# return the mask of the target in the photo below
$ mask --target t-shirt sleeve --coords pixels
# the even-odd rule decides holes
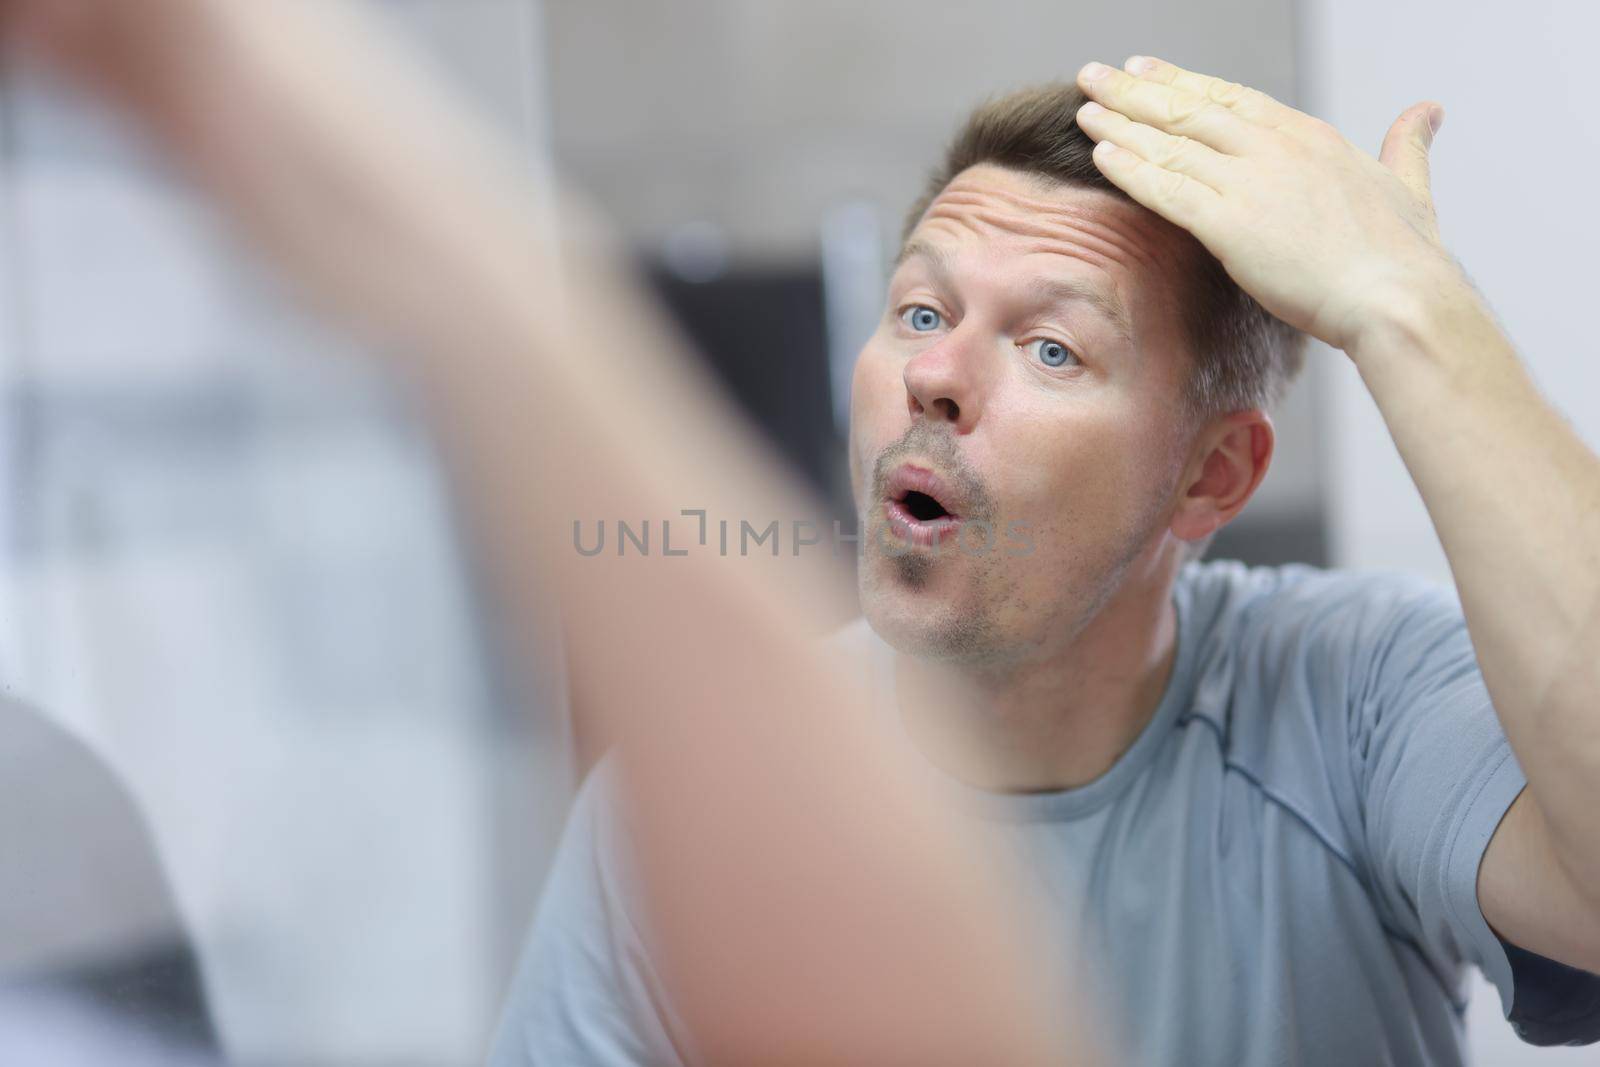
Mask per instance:
[[[1352,693],[1352,757],[1363,809],[1367,853],[1385,920],[1412,939],[1435,967],[1458,969],[1462,963],[1475,964],[1496,987],[1506,1016],[1522,1039],[1537,1044],[1581,1044],[1600,1040],[1600,978],[1502,943],[1484,919],[1477,898],[1477,871],[1491,837],[1526,781],[1489,699],[1458,602],[1446,590],[1418,587],[1395,600],[1366,651],[1361,681]]]
[[[611,764],[603,760],[580,787],[564,831],[506,1002],[488,1062],[493,1067],[683,1067],[669,1032],[664,998],[630,909],[611,806]]]

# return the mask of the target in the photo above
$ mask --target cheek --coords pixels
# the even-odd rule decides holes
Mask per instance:
[[[857,359],[852,376],[850,414],[850,452],[852,459],[852,476],[858,482],[863,473],[870,470],[873,460],[883,448],[904,432],[908,416],[904,398],[905,393],[903,379],[895,360],[869,342]]]
[[[893,410],[892,404],[904,393],[903,367],[900,356],[876,336],[863,347],[857,358],[852,375],[852,417],[880,418],[885,411]]]
[[[1153,496],[1158,492],[1166,458],[1148,424],[1148,413],[1140,414],[1112,405],[1063,413],[1060,409],[1034,418],[1016,437],[1009,456],[997,468],[1007,473],[1001,492],[1012,502],[1014,514],[1038,528],[1075,544],[1091,538],[1098,532],[1122,531],[1147,512]]]

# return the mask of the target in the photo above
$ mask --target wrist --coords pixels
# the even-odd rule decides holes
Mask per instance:
[[[1493,330],[1493,321],[1474,287],[1454,261],[1445,261],[1409,271],[1399,272],[1372,290],[1369,298],[1344,332],[1343,349],[1360,370],[1374,362],[1392,359],[1401,350],[1430,351],[1439,349],[1437,341],[1454,334],[1482,335],[1485,326]]]

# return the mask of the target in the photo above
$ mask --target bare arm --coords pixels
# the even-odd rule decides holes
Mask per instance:
[[[1600,774],[1600,461],[1538,392],[1515,351],[1465,279],[1447,274],[1395,294],[1392,315],[1377,319],[1348,350],[1382,411],[1446,550],[1487,688],[1528,783],[1493,836],[1479,871],[1478,895],[1484,916],[1500,935],[1525,948],[1589,971],[1600,972]]]
[[[1075,1063],[1060,982],[1031,959],[1021,909],[1005,881],[920,786],[856,693],[810,643],[843,586],[820,557],[578,557],[570,544],[573,518],[672,517],[685,507],[760,522],[799,513],[796,494],[751,434],[715,403],[660,317],[589,239],[568,242],[560,270],[530,200],[497,147],[394,57],[375,48],[372,28],[329,0],[144,0],[136,7],[116,0],[0,0],[11,31],[94,83],[158,136],[264,247],[320,298],[400,350],[429,401],[512,619],[525,626],[536,616],[535,588],[557,594],[584,685],[620,741],[648,898],[669,985],[707,1063]]]
[[[1103,109],[1079,112],[1079,120],[1102,144],[1095,157],[1103,171],[1140,202],[1194,233],[1267,310],[1348,354],[1371,392],[1428,510],[1449,561],[1484,682],[1527,783],[1492,838],[1479,872],[1478,898],[1484,916],[1507,940],[1575,967],[1600,972],[1600,673],[1600,460],[1537,390],[1514,349],[1441,241],[1430,192],[1428,153],[1441,109],[1424,100],[1395,120],[1376,159],[1353,147],[1338,131],[1255,90],[1158,61],[1130,62],[1129,72],[1080,70],[1080,83]]]

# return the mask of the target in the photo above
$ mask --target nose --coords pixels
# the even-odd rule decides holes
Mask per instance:
[[[906,362],[903,376],[907,394],[908,411],[912,419],[923,418],[930,421],[951,423],[957,434],[969,432],[979,415],[980,401],[974,339],[963,335],[959,327]]]

